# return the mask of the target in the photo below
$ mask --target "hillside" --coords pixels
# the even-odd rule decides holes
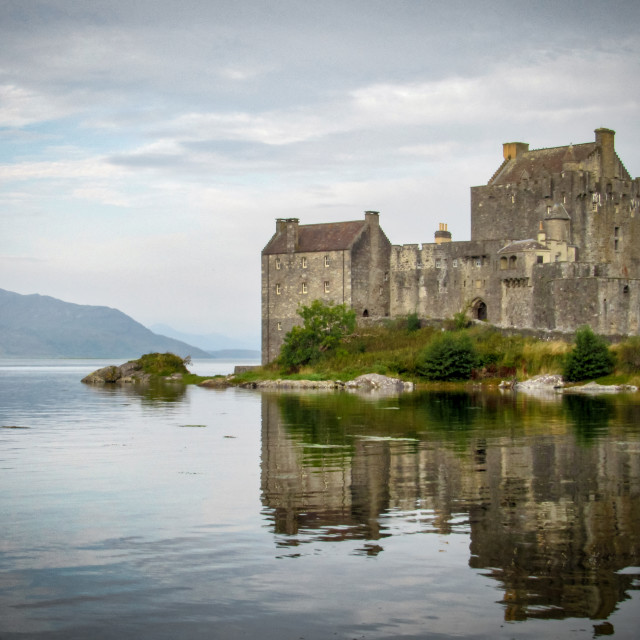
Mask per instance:
[[[180,341],[154,333],[122,312],[108,307],[72,304],[40,294],[23,295],[0,289],[0,357],[130,358],[151,352],[171,352],[184,357],[188,355],[199,358],[210,357],[205,351]]]

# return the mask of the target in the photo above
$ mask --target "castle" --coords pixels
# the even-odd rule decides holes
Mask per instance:
[[[598,333],[610,336],[640,334],[640,178],[632,179],[614,150],[615,131],[596,128],[594,142],[530,151],[528,143],[504,143],[503,161],[486,185],[471,188],[471,241],[453,241],[446,224],[441,223],[432,243],[392,245],[380,227],[378,211],[365,211],[364,220],[300,226],[298,218],[277,219],[275,233],[262,252],[262,364],[276,359],[287,331],[300,320],[296,309],[316,299],[348,304],[360,318],[402,317],[415,312],[421,318],[445,319],[461,311],[500,327],[570,332],[587,323]]]

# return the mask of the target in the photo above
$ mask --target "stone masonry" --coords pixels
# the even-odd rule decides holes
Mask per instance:
[[[422,318],[444,319],[462,311],[471,317],[503,327],[572,331],[586,323],[602,335],[640,334],[640,178],[632,179],[614,150],[615,131],[597,128],[594,142],[532,151],[526,143],[504,143],[502,163],[485,186],[471,187],[471,241],[454,242],[446,224],[441,223],[432,243],[391,246],[380,227],[378,212],[366,212],[364,221],[299,226],[298,219],[278,220],[275,234],[262,252],[262,351],[264,364],[276,358],[286,332],[298,321],[297,307],[316,299],[350,304],[359,317],[401,317],[415,312]]]

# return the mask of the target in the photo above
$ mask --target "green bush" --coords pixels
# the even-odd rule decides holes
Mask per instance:
[[[142,356],[136,361],[140,364],[144,372],[154,375],[163,376],[168,376],[177,373],[185,374],[189,373],[185,365],[185,360],[178,356],[172,353],[149,353]]]
[[[476,354],[470,338],[466,332],[444,332],[434,337],[430,344],[419,354],[416,364],[417,373],[429,380],[451,381],[456,380],[465,380],[469,379],[477,360]]]
[[[324,303],[319,300],[315,300],[308,306],[299,307],[298,314],[303,320],[303,326],[295,326],[286,334],[279,358],[280,364],[289,369],[296,369],[304,365],[316,362],[323,354],[333,351],[346,335],[353,333],[356,325],[355,312],[343,304]]]
[[[640,337],[636,336],[629,338],[620,344],[616,350],[618,368],[624,373],[632,374],[640,372]]]
[[[412,332],[418,331],[421,327],[420,318],[419,320],[418,314],[414,312],[407,316],[407,331]]]
[[[598,378],[607,375],[613,371],[614,359],[607,345],[602,338],[596,335],[589,326],[582,326],[576,333],[574,348],[566,355],[563,374],[565,379],[569,381],[579,381]]]

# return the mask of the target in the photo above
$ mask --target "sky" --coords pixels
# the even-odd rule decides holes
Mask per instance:
[[[298,217],[301,224],[362,219],[364,210],[379,210],[381,226],[393,244],[432,242],[439,223],[447,223],[455,241],[470,239],[469,187],[486,183],[502,161],[502,142],[523,141],[535,149],[593,141],[596,127],[615,129],[617,153],[633,177],[640,175],[640,2],[633,1],[553,1],[304,0],[0,0],[0,288],[24,294],[39,293],[75,303],[115,307],[147,326],[162,323],[182,332],[227,334],[231,346],[260,346],[260,252],[275,231],[275,218]]]

